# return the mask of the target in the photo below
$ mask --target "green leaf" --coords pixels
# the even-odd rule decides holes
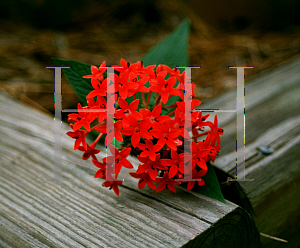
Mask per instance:
[[[163,40],[156,45],[147,52],[140,60],[143,61],[144,66],[164,64],[171,68],[175,68],[177,66],[181,67],[185,67],[189,65],[188,52],[188,43],[190,27],[190,23],[188,20],[184,20],[179,26],[179,27]],[[165,105],[175,104],[176,102],[180,100],[180,96],[172,96]],[[150,102],[153,106],[156,96],[156,93],[152,93]],[[162,115],[166,115],[174,109],[162,109]],[[140,99],[140,104],[139,109],[141,106],[142,100],[141,93],[137,93],[137,99]],[[133,102],[133,97],[131,97],[126,99],[128,103]],[[148,93],[146,93],[145,96],[146,102],[148,97]],[[148,83],[144,85],[149,88],[150,84]],[[179,71],[183,72],[183,68]]]
[[[91,74],[91,65],[77,61],[60,59],[56,58],[52,58],[53,61],[59,66],[70,66],[70,68],[66,68],[62,70],[68,81],[83,104],[85,106],[87,105],[86,96],[93,90],[94,90],[91,84],[91,80],[82,78],[82,76]]]
[[[177,66],[182,67],[188,66],[189,61],[188,60],[188,41],[189,35],[190,25],[188,20],[184,20],[176,30],[174,31],[167,37],[155,46],[149,50],[146,54],[141,60],[145,66],[156,64],[156,65],[160,64],[164,64],[172,68]]]
[[[212,165],[208,162],[207,163],[208,172],[201,178],[204,180],[205,184],[204,186],[198,186],[198,183],[193,189],[193,191],[197,191],[196,192],[215,199],[220,201],[224,203],[226,203],[226,202],[221,191],[221,190],[215,171]]]

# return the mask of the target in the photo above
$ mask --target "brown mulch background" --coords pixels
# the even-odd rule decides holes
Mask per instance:
[[[56,65],[51,61],[51,57],[55,57],[80,61],[98,66],[105,60],[108,65],[117,65],[122,57],[132,63],[136,62],[154,45],[175,29],[183,19],[187,18],[191,19],[191,29],[189,45],[190,66],[201,66],[201,69],[193,69],[193,82],[197,84],[196,93],[200,100],[204,102],[223,92],[236,87],[236,71],[228,68],[228,66],[253,66],[253,69],[246,70],[246,81],[258,73],[286,60],[300,52],[300,29],[296,25],[279,31],[260,30],[251,25],[238,31],[234,30],[224,31],[211,26],[200,18],[200,14],[193,10],[192,6],[186,5],[179,1],[161,1],[155,2],[154,8],[159,19],[151,22],[142,15],[133,13],[123,20],[119,14],[124,6],[105,7],[105,2],[91,0],[91,4],[84,8],[83,14],[75,20],[73,26],[63,31],[51,28],[43,28],[12,20],[1,20],[0,24],[0,87],[14,97],[43,111],[54,114],[53,98],[54,86],[53,70],[44,67]],[[63,76],[63,108],[75,108],[79,100]],[[102,14],[98,13],[100,8]]]

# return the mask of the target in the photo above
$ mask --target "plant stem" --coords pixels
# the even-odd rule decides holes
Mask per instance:
[[[164,108],[172,108],[177,106],[177,104],[174,104],[170,105],[164,106]]]
[[[148,95],[147,103],[146,104],[145,108],[147,109],[151,98],[152,92],[150,91]]]
[[[161,95],[159,92],[159,95],[158,93],[155,101],[155,105],[153,106],[157,106],[160,99],[161,99]]]
[[[90,129],[90,132],[99,127],[103,126],[105,123],[106,122],[101,122],[101,123],[96,125]]]
[[[176,109],[173,110],[173,111],[168,114],[168,116],[172,116],[175,112]]]
[[[211,130],[209,130],[203,133],[201,133],[192,137],[193,138],[197,138],[201,136],[205,135],[211,132]]]
[[[142,92],[142,101],[144,105],[146,105],[144,92]]]
[[[95,146],[104,134],[105,133],[100,133],[93,143],[89,146],[93,148],[95,147]]]

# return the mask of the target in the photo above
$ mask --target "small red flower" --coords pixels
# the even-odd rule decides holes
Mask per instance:
[[[203,126],[209,126],[209,125],[206,121],[206,120],[209,116],[211,114],[204,115],[203,117],[202,112],[201,110],[200,112],[198,112],[197,122],[196,123],[200,129],[203,129]]]
[[[97,79],[102,82],[104,79],[103,74],[106,70],[106,68],[97,68],[97,67],[92,65],[91,68],[92,75],[87,75],[82,77],[85,78],[89,78],[97,80]],[[106,63],[105,61],[99,66],[102,67],[106,67]]]
[[[67,132],[66,134],[72,138],[76,139],[75,142],[74,146],[74,150],[78,149],[81,143],[85,150],[87,150],[87,144],[85,138],[85,137],[88,132],[83,130],[78,130],[74,132],[72,131]]]
[[[156,186],[154,185],[153,181],[150,177],[148,173],[143,173],[139,174],[131,172],[129,173],[132,177],[136,178],[140,178],[139,183],[138,181],[138,185],[139,189],[140,189],[144,188],[145,184],[146,184],[146,182],[150,189],[156,190]]]
[[[165,65],[162,65],[162,68],[167,71],[170,75],[170,77],[175,77],[179,80],[181,78],[182,74],[180,74],[180,70],[176,67],[172,69],[169,67]]]
[[[189,111],[190,115],[188,119],[187,117],[189,116],[185,113],[185,102],[182,102],[176,101],[178,108],[179,109],[181,113],[179,115],[180,118],[193,122],[193,123],[196,122],[198,116],[198,112],[194,110],[196,109],[194,107],[195,105],[193,101],[191,101],[191,109]]]
[[[195,169],[193,169],[192,174],[193,175],[192,178],[194,179],[198,179],[197,182],[199,186],[203,186],[205,185],[205,181],[202,179],[200,178],[202,177],[208,172],[204,170],[200,170],[198,173]],[[188,181],[187,190],[188,191],[190,191],[194,186],[196,181],[195,181],[191,180],[193,181]]]
[[[95,155],[96,154],[97,154],[101,151],[98,149],[93,148],[95,147],[95,143],[94,143],[92,144],[91,145],[91,146],[88,145],[86,150],[83,146],[81,146],[78,148],[80,151],[84,151],[82,158],[83,160],[87,160],[91,155],[94,160],[96,160],[97,159]]]
[[[137,64],[132,64],[132,65],[128,62],[127,62],[122,58],[121,57],[120,63],[122,68],[119,67],[121,66],[112,66],[115,70],[120,72],[120,76],[122,76],[125,72],[129,74],[132,71],[136,69],[137,69]]]
[[[142,120],[143,118],[143,116],[138,112],[136,110],[139,104],[139,99],[135,100],[129,105],[128,104],[126,101],[121,98],[120,97],[118,102],[121,109],[117,110],[116,115],[115,113],[115,118],[119,119],[123,119],[123,125],[124,127],[128,127],[129,125],[127,121],[128,121],[129,116],[133,116],[136,120]]]
[[[95,79],[91,79],[91,83],[94,89],[94,90],[90,92],[87,96],[87,98],[91,98],[97,96],[97,95],[101,96],[105,96],[107,95],[106,91],[107,93],[107,79],[105,79],[102,83]]]
[[[135,147],[139,144],[140,140],[141,136],[142,137],[146,139],[152,139],[152,136],[147,130],[151,127],[149,123],[148,123],[143,120],[139,122],[134,118],[133,117],[129,117],[128,120],[130,127],[123,128],[123,130],[121,130],[121,133],[125,135],[131,135],[131,142],[133,146],[134,147]]]
[[[180,131],[180,134],[182,137],[189,138],[190,136],[187,129],[188,128],[191,126],[187,127],[185,125],[185,120],[180,117],[180,110],[177,108],[175,111],[175,115],[174,120],[171,120],[171,124],[172,126],[171,130],[173,131],[175,130]]]
[[[158,85],[154,86],[150,86],[150,90],[157,93],[161,93],[161,98],[164,104],[166,104],[169,98],[169,94],[180,96],[179,91],[173,88],[172,88],[175,84],[176,83],[176,79],[175,77],[171,77],[167,80],[166,80],[160,75],[157,76],[157,81]]]
[[[106,163],[102,162],[100,162],[97,160],[92,160],[92,161],[97,168],[98,166],[99,170],[95,173],[94,177],[97,178],[104,178],[105,180],[106,176]]]
[[[171,150],[171,159],[160,159],[160,163],[167,166],[170,166],[169,173],[170,178],[174,177],[177,173],[179,165],[180,158],[177,152]]]
[[[190,152],[181,153],[180,156],[181,160],[180,161],[179,171],[182,173],[184,173],[186,174],[191,172],[186,170],[191,167],[186,167],[187,165],[185,164],[184,158],[185,156],[186,161],[188,161],[189,165],[193,168],[197,165],[202,169],[207,171],[207,168],[206,161],[204,158],[208,155],[209,151],[209,150],[203,148],[204,145],[203,142],[199,142],[197,145],[193,140],[190,144]]]
[[[180,182],[169,178],[169,176],[168,172],[165,172],[163,176],[163,178],[158,178],[154,181],[157,183],[160,183],[156,190],[157,193],[161,191],[166,188],[175,193],[176,193],[176,189],[174,185],[178,185],[181,184]]]
[[[156,154],[156,158],[155,161],[150,160],[149,158],[145,157],[138,156],[138,159],[145,164],[141,164],[138,168],[136,172],[138,174],[140,174],[144,172],[148,172],[151,179],[154,181],[157,176],[158,172],[158,170],[167,170],[168,168],[160,163],[159,164],[160,154]]]
[[[142,115],[144,120],[148,122],[150,122],[151,126],[155,123],[159,122],[159,120],[162,108],[161,104],[159,104],[159,105],[155,107],[152,111],[152,113],[150,110],[146,109],[140,109],[139,111]]]
[[[137,90],[139,86],[139,84],[138,83],[130,82],[128,81],[129,77],[129,73],[130,72],[126,71],[119,77],[119,76],[115,74],[114,77],[115,77],[114,84],[115,85],[110,84],[108,87],[109,89],[112,88],[114,89],[114,92],[119,92],[120,97],[124,99],[126,99],[128,95],[129,97],[133,95],[134,93],[135,92],[130,92],[127,90]]]
[[[113,139],[113,138],[116,138],[118,141],[123,142],[123,137],[120,131],[122,129],[123,125],[122,121],[116,121],[114,124],[114,137],[110,135],[110,139],[107,140],[107,136],[108,137],[106,134],[105,145],[106,147],[108,143],[110,145]],[[107,133],[107,126],[105,125],[99,126],[101,127],[96,128],[97,131],[101,133]]]
[[[138,79],[137,74],[136,74],[132,72],[131,72],[129,76],[130,82],[134,84],[138,83],[138,87],[135,89],[129,89],[130,95],[132,95],[138,92],[142,92],[146,93],[149,92],[149,89],[143,85],[148,81],[147,78],[144,78]]]
[[[153,130],[150,131],[150,132],[155,138],[159,139],[157,143],[159,145],[163,146],[166,144],[171,149],[175,151],[177,150],[177,146],[174,140],[180,133],[181,132],[176,130],[172,131],[171,128],[171,127],[168,122],[163,121],[161,124],[157,123],[158,124],[153,124]]]
[[[83,111],[86,110],[88,110],[88,108],[82,108],[81,104],[79,102],[78,105],[78,114],[69,114],[68,117],[69,121],[76,121],[76,122],[73,127],[73,131],[77,131],[78,130],[83,126],[88,131],[90,131],[90,124],[95,118],[95,116],[88,112]]]
[[[98,110],[100,111],[98,112],[93,112],[91,111],[91,115],[96,115],[94,116],[99,118],[98,119],[99,123],[106,119],[107,115],[106,111],[107,107],[107,102],[104,97],[98,95],[97,97],[97,101],[95,102],[93,98],[87,98],[87,102],[91,110],[96,111]],[[101,111],[100,110],[103,110],[103,112]]]
[[[111,163],[116,162],[114,163],[115,167],[115,175],[119,175],[118,174],[120,171],[122,166],[123,166],[130,169],[133,168],[133,165],[125,158],[130,154],[131,148],[129,148],[123,149],[120,153],[117,148],[116,149],[113,145],[109,145],[109,148],[112,154],[114,153],[115,157],[111,156],[106,157],[102,160],[106,163],[109,162]]]
[[[141,143],[136,146],[143,151],[140,155],[142,157],[148,157],[151,159],[149,160],[155,161],[156,157],[156,153],[154,152],[157,152],[163,147],[159,145],[153,145],[152,141],[150,140],[146,140],[146,144],[143,144]]]
[[[220,137],[218,136],[223,135],[224,131],[222,128],[218,127],[218,122],[217,115],[215,115],[214,119],[214,123],[209,125],[211,128],[212,141],[212,145],[214,145],[216,141],[219,146],[220,144]]]
[[[104,187],[111,187],[109,188],[110,190],[113,189],[116,195],[119,196],[119,190],[118,185],[119,187],[122,183],[122,181],[118,181],[120,180],[116,181],[106,181],[101,185]]]

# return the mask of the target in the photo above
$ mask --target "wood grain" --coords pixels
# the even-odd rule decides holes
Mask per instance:
[[[256,217],[256,221],[259,231],[277,237],[292,241],[284,247],[296,247],[300,246],[300,241],[297,237],[299,230],[300,208],[300,123],[300,76],[299,71],[300,57],[298,56],[264,74],[258,76],[246,85],[246,118],[245,179],[253,179],[255,181],[239,182],[252,205]],[[221,151],[214,164],[234,179],[236,175],[236,159],[235,142],[236,125],[235,114],[221,113],[219,126],[225,129],[221,144]],[[234,91],[219,98],[218,106],[232,106],[234,98]],[[262,238],[263,247],[280,247],[281,243],[267,238]],[[266,156],[257,148],[264,144],[272,153]],[[205,105],[205,108],[216,108],[217,103]],[[244,171],[244,164],[237,164],[239,171]],[[234,181],[231,186],[239,183]],[[234,199],[229,199],[238,204]]]
[[[1,108],[0,113],[0,159],[1,163],[0,172],[0,246],[7,247],[181,247],[185,245],[189,247],[245,247],[257,247],[259,242],[258,232],[252,219],[245,210],[228,201],[225,204],[196,193],[187,193],[182,187],[177,187],[177,194],[165,190],[159,194],[149,189],[139,190],[137,186],[137,180],[129,176],[128,171],[122,171],[120,175],[125,181],[120,190],[120,196],[116,198],[115,193],[101,186],[103,180],[94,178],[89,172],[91,161],[82,161],[80,152],[73,152],[73,140],[65,135],[62,136],[63,159],[61,165],[64,181],[54,181],[54,127],[53,118],[33,110],[16,102],[1,92],[0,97]],[[69,131],[68,125],[62,125],[62,133]],[[134,165],[138,165],[136,159],[130,158]],[[224,238],[229,242],[224,246]],[[100,156],[106,156],[103,151]]]

